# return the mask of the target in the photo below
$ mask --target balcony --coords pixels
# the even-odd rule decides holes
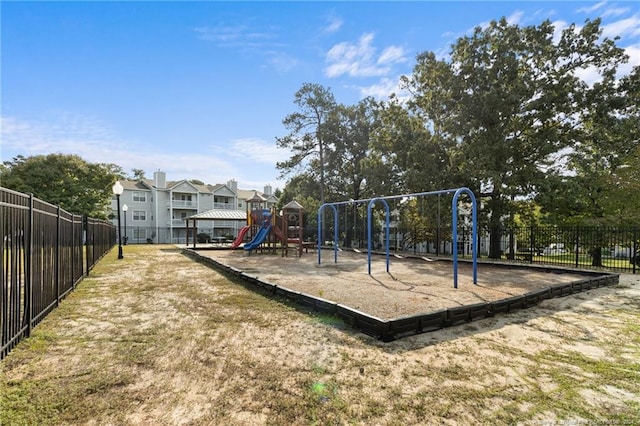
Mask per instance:
[[[223,210],[235,210],[235,204],[233,203],[220,203],[216,202],[213,207],[214,209]]]
[[[186,227],[186,221],[183,219],[173,219],[167,222],[167,226],[172,227]]]
[[[169,202],[167,202],[167,208],[196,208],[197,210],[198,205],[197,201],[179,200],[172,200]]]

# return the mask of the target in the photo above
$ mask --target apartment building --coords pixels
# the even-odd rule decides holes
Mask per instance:
[[[266,185],[263,191],[238,189],[236,180],[231,179],[226,184],[206,185],[198,185],[187,180],[167,181],[165,172],[155,171],[152,179],[132,180],[119,180],[124,189],[120,198],[122,235],[127,237],[128,243],[186,243],[186,218],[198,215],[205,215],[210,220],[198,221],[197,233],[207,233],[211,238],[237,235],[239,229],[246,224],[247,201],[256,197],[263,199],[266,208],[274,207],[278,200],[274,195],[270,185]],[[111,205],[112,222],[117,225],[117,201],[114,195]],[[127,212],[122,211],[123,205],[127,205]]]

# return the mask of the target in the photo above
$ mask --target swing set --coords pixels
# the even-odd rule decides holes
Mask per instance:
[[[317,217],[318,229],[318,264],[322,263],[321,251],[323,238],[322,225],[323,210],[327,207],[333,211],[334,223],[334,238],[333,242],[334,258],[334,263],[338,262],[339,242],[339,221],[338,206],[356,205],[367,202],[367,244],[368,274],[371,275],[371,256],[373,249],[373,230],[372,209],[376,203],[382,203],[385,210],[385,239],[386,272],[389,273],[390,261],[390,215],[389,200],[408,199],[453,193],[452,204],[452,240],[454,245],[453,254],[453,280],[454,288],[458,288],[458,250],[457,246],[458,238],[458,199],[460,195],[467,194],[471,200],[472,214],[472,252],[473,274],[473,283],[477,286],[477,204],[476,199],[472,191],[465,187],[452,189],[388,196],[357,200],[352,200],[322,204],[319,208]]]

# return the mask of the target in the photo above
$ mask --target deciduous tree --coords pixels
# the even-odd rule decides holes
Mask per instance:
[[[491,235],[490,257],[500,257],[500,236],[502,221],[512,212],[512,199],[530,197],[540,191],[547,176],[551,173],[559,152],[574,145],[579,139],[587,86],[578,73],[588,68],[603,77],[614,72],[625,59],[623,52],[613,41],[601,37],[600,21],[587,21],[579,30],[574,24],[563,30],[559,40],[554,39],[554,27],[548,20],[537,26],[519,27],[502,18],[483,28],[477,27],[471,35],[460,38],[452,47],[449,58],[438,60],[431,51],[420,55],[412,76],[405,83],[414,96],[411,106],[422,113],[436,133],[454,143],[449,146],[449,155],[456,158],[460,175],[468,178],[483,198],[485,216],[489,222]]]
[[[48,154],[29,157],[17,156],[11,161],[5,161],[0,176],[3,187],[26,193],[31,193],[36,197],[53,204],[60,205],[63,209],[76,214],[81,214],[93,217],[106,219],[106,215],[112,195],[111,187],[117,179],[124,177],[122,168],[114,164],[96,163],[88,163],[77,155],[57,154]]]

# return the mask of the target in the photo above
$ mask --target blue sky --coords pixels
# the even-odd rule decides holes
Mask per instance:
[[[580,25],[588,18],[602,17],[606,36],[621,36],[619,43],[631,57],[629,67],[640,64],[640,3],[635,1],[599,2],[562,1],[434,2],[56,2],[1,1],[1,159],[52,153],[76,153],[87,161],[116,163],[128,173],[134,168],[144,170],[149,178],[158,169],[165,171],[169,180],[196,179],[213,184],[236,179],[242,189],[261,188],[267,183],[283,189],[286,180],[277,179],[276,161],[288,159],[288,152],[276,148],[275,138],[287,134],[281,120],[295,110],[293,95],[306,81],[330,87],[338,102],[351,105],[368,95],[381,99],[398,90],[398,77],[411,73],[417,53],[434,50],[442,58],[458,37],[503,16],[520,25],[532,25],[550,19],[559,31],[572,23]]]

